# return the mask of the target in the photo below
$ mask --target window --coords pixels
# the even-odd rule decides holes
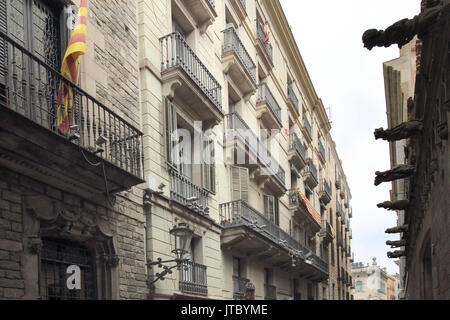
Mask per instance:
[[[275,223],[273,224],[279,225],[279,199],[273,196],[265,195],[264,196],[264,214],[266,218],[270,220],[270,222]]]
[[[355,288],[356,292],[362,292],[362,283],[361,281],[357,281],[355,284]]]
[[[233,276],[240,277],[241,277],[241,259],[236,257],[233,257]]]
[[[335,265],[335,253],[334,246],[334,242],[331,242],[331,262],[334,267]]]
[[[40,256],[40,294],[43,300],[80,300],[97,299],[96,288],[96,281],[93,255],[87,248],[76,243],[58,239],[43,239],[43,245]],[[80,278],[81,290],[69,290],[67,284],[67,280],[70,275],[68,272],[68,267],[76,264],[80,269]]]
[[[248,169],[243,167],[231,166],[231,183],[232,201],[242,200],[248,202]]]

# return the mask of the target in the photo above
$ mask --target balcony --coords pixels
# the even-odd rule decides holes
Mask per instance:
[[[321,179],[319,191],[319,199],[325,203],[326,204],[328,204],[331,200],[331,189],[330,185],[327,181],[326,179]]]
[[[339,178],[337,178],[335,182],[335,185],[336,189],[339,189],[337,190],[341,189],[341,179]]]
[[[303,122],[302,131],[304,135],[304,136],[310,143],[312,140],[312,128],[308,119],[305,113],[303,113]]]
[[[339,193],[341,199],[343,200],[345,197],[345,192],[342,188]]]
[[[276,300],[276,287],[272,285],[266,284],[264,284],[264,299],[267,300]]]
[[[232,277],[233,281],[233,299],[236,300],[243,300],[245,291],[245,287],[248,282],[250,282],[250,280],[248,279],[235,276]]]
[[[229,75],[229,76],[244,95],[251,95],[256,92],[257,88],[256,75],[256,66],[238,36],[233,26],[232,25],[224,30],[224,43],[222,47],[222,63],[224,67],[224,72]]]
[[[174,32],[160,39],[162,61],[161,62],[161,73],[163,85],[163,94],[180,106],[184,106],[187,112],[194,118],[204,122],[204,128],[214,125],[218,122],[222,121],[224,114],[222,103],[222,89],[219,83],[188,45],[185,40],[178,32]]]
[[[258,97],[256,107],[257,112],[257,116],[264,124],[267,129],[276,129],[281,130],[282,126],[281,113],[281,109],[280,107],[266,83],[260,83],[258,86]]]
[[[234,10],[238,16],[242,21],[247,17],[246,4],[246,0],[230,0],[230,3]]]
[[[201,215],[207,216],[209,215],[208,196],[208,192],[201,187],[194,184],[190,178],[179,173],[173,169],[169,169],[170,187],[170,199],[174,202],[183,207],[177,210],[185,211],[184,209],[186,208],[192,211]]]
[[[324,237],[324,241],[325,243],[329,243],[333,241],[334,237],[334,231],[330,223],[326,220],[322,220],[322,228],[320,232],[320,235]]]
[[[337,197],[336,200],[336,212],[337,216],[341,217],[343,215],[343,211],[342,206],[338,201]]]
[[[180,276],[179,281],[179,289],[181,292],[200,295],[208,295],[207,279],[206,266],[189,261],[183,261],[179,273]]]
[[[76,85],[68,81],[58,72],[10,38],[0,32],[0,48],[7,51],[8,55],[2,55],[0,61],[0,166],[4,167],[87,199],[97,200],[100,195],[111,194],[126,190],[143,182],[143,135],[139,130]],[[66,102],[61,102],[61,109],[69,108],[69,121],[64,120],[61,127],[77,126],[72,128],[70,134],[61,132],[56,126],[57,98],[60,86],[63,82],[73,93]],[[104,142],[101,146],[95,143],[101,140]]]
[[[344,204],[345,208],[348,208],[349,206],[349,200],[347,195],[344,200]]]
[[[289,161],[293,164],[298,171],[302,170],[305,167],[306,163],[306,151],[303,145],[298,137],[296,133],[290,133],[289,138],[289,146],[288,157]]]
[[[247,202],[239,200],[222,204],[219,205],[220,223],[223,228],[221,239],[222,248],[236,252],[256,258],[262,263],[269,267],[278,267],[287,272],[300,272],[312,281],[322,281],[328,278],[328,264],[256,210],[250,206]]]
[[[321,141],[319,139],[318,144],[318,157],[320,161],[324,164],[326,163],[326,154],[325,149]]]
[[[201,33],[204,33],[208,27],[214,22],[218,15],[217,16],[214,0],[172,0],[172,13],[174,18],[179,22],[183,29],[189,32],[198,27]]]
[[[314,189],[318,184],[318,176],[317,169],[314,164],[312,160],[313,159],[307,159],[307,164],[303,170],[303,174],[304,182],[312,189]]]
[[[285,181],[285,171],[261,141],[240,116],[238,113],[236,112],[226,115],[227,129],[224,139],[226,148],[231,151],[236,151],[232,154],[227,150],[227,161],[231,161],[236,164],[249,168],[253,176],[263,189],[268,189],[276,195],[281,195],[286,192]]]
[[[259,56],[264,64],[267,70],[269,71],[274,67],[273,60],[273,50],[272,46],[269,41],[270,41],[270,36],[268,40],[265,33],[265,31],[264,33],[262,22],[257,19],[256,22],[256,44],[257,52]]]
[[[350,230],[349,233],[349,239],[352,239],[352,230]]]
[[[299,189],[291,189],[288,194],[289,198],[289,208],[293,214],[294,218],[308,229],[314,234],[321,230],[321,220],[320,216]]]
[[[292,84],[288,84],[288,106],[289,106],[299,114],[299,102],[297,96],[296,96],[292,87]]]

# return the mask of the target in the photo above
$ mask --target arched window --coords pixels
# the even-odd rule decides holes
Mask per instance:
[[[87,248],[77,243],[65,240],[50,238],[44,238],[43,244],[40,254],[40,274],[39,278],[40,286],[40,295],[43,300],[84,300],[97,299],[97,294],[95,270],[95,263],[92,252]],[[78,266],[80,271],[79,278],[80,289],[70,289],[66,281],[73,273],[68,271],[69,266]]]

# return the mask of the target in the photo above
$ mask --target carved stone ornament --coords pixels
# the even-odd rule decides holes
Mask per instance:
[[[106,254],[108,255],[103,255],[102,258],[103,263],[108,267],[113,267],[113,268],[118,266],[120,259],[118,255],[114,254]]]
[[[388,259],[389,258],[398,258],[402,256],[406,256],[404,255],[406,254],[404,250],[396,250],[398,251],[391,252],[387,252]]]
[[[389,228],[385,230],[385,233],[390,234],[399,233],[404,232],[408,230],[408,225],[401,225],[403,226],[392,227],[394,228]]]
[[[398,44],[399,48],[408,43],[413,39],[415,35],[426,32],[428,28],[438,21],[441,15],[443,7],[442,4],[434,7],[426,9],[418,15],[417,15],[412,19],[403,19],[393,24],[385,30],[370,29],[364,32],[362,39],[365,47],[370,50],[374,47],[388,47],[393,44]]]
[[[407,178],[414,174],[415,170],[415,166],[407,165],[399,165],[388,171],[380,172],[378,171],[374,174],[376,174],[375,181],[375,186],[377,186],[383,182],[389,182],[395,180]]]
[[[374,133],[376,139],[382,139],[388,141],[396,141],[411,137],[413,135],[420,133],[423,129],[423,125],[421,121],[417,120],[412,120],[400,124],[391,129],[384,130],[383,128],[376,129]]]
[[[394,241],[386,241],[386,245],[388,245],[392,247],[392,248],[396,247],[400,247],[408,245],[407,244],[407,240],[403,239],[402,240]]]
[[[248,281],[245,285],[244,290],[244,300],[255,300],[255,287],[253,283],[249,282]]]
[[[393,201],[395,202],[387,201],[377,204],[378,209],[379,208],[383,208],[389,210],[404,210],[408,207],[409,203],[409,201],[407,200],[401,200],[397,201]]]
[[[29,236],[28,239],[27,243],[27,247],[30,252],[34,254],[39,254],[41,249],[43,245],[43,243],[40,237],[38,236]]]
[[[44,196],[28,196],[25,200],[25,206],[27,211],[34,216],[37,220],[41,221],[41,228],[56,231],[63,234],[76,234],[80,236],[100,236],[107,239],[112,238],[114,234],[113,230],[109,222],[103,219],[99,218],[96,214],[85,209],[72,207],[58,201],[52,200]]]

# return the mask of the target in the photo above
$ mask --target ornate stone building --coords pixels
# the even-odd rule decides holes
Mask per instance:
[[[387,46],[396,43],[401,47],[407,44],[401,54],[404,65],[392,61],[385,64],[386,94],[389,126],[387,130],[379,129],[375,131],[375,137],[389,141],[391,145],[391,164],[395,165],[391,170],[376,173],[376,184],[383,182],[393,181],[393,192],[390,200],[378,206],[399,212],[399,219],[396,227],[386,230],[387,233],[400,234],[400,239],[386,242],[393,248],[399,248],[387,254],[391,258],[400,258],[401,279],[405,299],[448,299],[450,295],[450,282],[448,278],[449,252],[450,247],[447,235],[449,228],[450,155],[448,138],[449,134],[448,124],[450,112],[448,75],[450,70],[448,57],[448,46],[450,34],[450,0],[435,1],[422,1],[421,13],[412,19],[401,20],[384,31],[370,30],[364,34],[363,39],[366,47],[370,49],[374,46]],[[419,39],[407,45],[416,34]]]
[[[58,72],[71,32],[69,28],[78,10],[74,7],[68,11],[66,6],[72,1],[15,0],[0,0],[0,270],[0,299],[145,299],[147,295],[144,243],[144,218],[142,204],[142,191],[133,187],[143,182],[143,147],[140,126],[139,87],[136,4],[132,1],[88,1],[86,51],[82,61],[78,85],[70,84],[73,94],[73,121],[70,133],[62,133],[56,127],[57,96],[62,77]],[[77,266],[79,290],[70,290],[65,281],[71,266]]]

